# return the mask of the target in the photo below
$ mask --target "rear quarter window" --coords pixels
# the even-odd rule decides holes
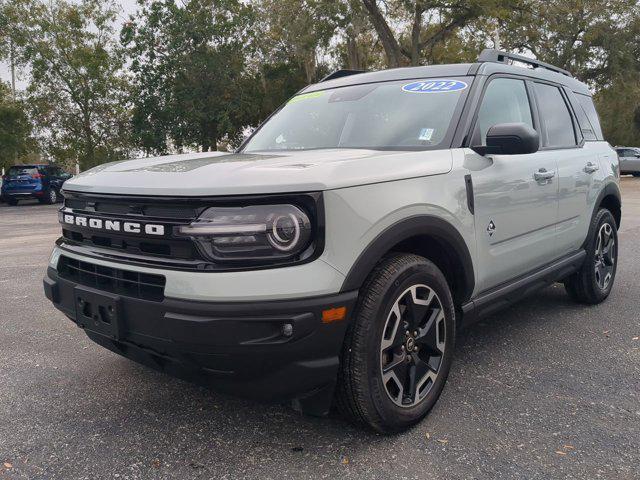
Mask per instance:
[[[588,119],[591,126],[595,134],[597,140],[602,141],[603,139],[603,135],[598,115],[595,106],[591,97],[587,95],[576,93],[576,97],[585,114]]]

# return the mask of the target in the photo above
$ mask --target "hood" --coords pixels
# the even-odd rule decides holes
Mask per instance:
[[[451,170],[452,159],[451,150],[421,151],[383,151],[359,149],[327,149],[319,150],[235,154],[216,152],[174,155],[116,162],[98,166],[74,177],[63,184],[66,191],[131,195],[188,196],[207,196],[318,191],[445,173]]]

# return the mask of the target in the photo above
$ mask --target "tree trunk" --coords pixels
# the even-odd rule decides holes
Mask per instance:
[[[414,16],[412,27],[411,42],[411,66],[418,66],[420,62],[420,53],[421,51],[420,38],[422,27],[422,17],[424,10],[424,4],[420,1],[416,1]]]
[[[206,122],[201,128],[200,136],[201,136],[200,144],[202,152],[215,151],[217,150],[218,133],[217,123],[213,122]]]
[[[388,67],[393,68],[403,66],[403,58],[401,48],[378,6],[376,0],[362,0],[365,7],[369,13],[370,19],[384,48]]]
[[[346,40],[347,52],[347,69],[360,70],[362,69],[362,64],[358,48],[358,44],[356,39],[350,35],[348,35]]]

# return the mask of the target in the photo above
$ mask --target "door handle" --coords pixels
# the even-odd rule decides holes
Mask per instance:
[[[599,169],[599,166],[590,162],[588,162],[586,166],[584,168],[584,172],[589,174],[593,173]]]
[[[534,179],[538,182],[546,181],[552,179],[555,175],[555,171],[548,171],[544,168],[540,168],[537,172],[534,173]]]

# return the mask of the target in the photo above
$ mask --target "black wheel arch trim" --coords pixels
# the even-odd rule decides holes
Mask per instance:
[[[361,253],[349,271],[341,288],[341,292],[345,292],[359,289],[363,284],[375,266],[393,247],[406,240],[419,236],[429,236],[441,241],[453,250],[462,265],[464,283],[461,287],[463,291],[459,292],[458,298],[464,301],[469,299],[475,286],[475,276],[472,258],[466,243],[457,229],[450,223],[438,217],[430,215],[416,215],[404,219],[388,227],[375,238]]]
[[[596,216],[600,208],[602,208],[602,204],[605,198],[609,196],[614,197],[617,201],[618,205],[621,210],[622,206],[622,198],[621,194],[620,189],[617,183],[610,181],[612,182],[607,183],[604,187],[600,192],[594,204],[594,207],[591,218],[592,219]],[[616,217],[616,212],[610,212],[613,214],[617,224],[616,226],[618,230],[620,228],[621,218]],[[585,246],[591,236],[592,232],[589,231],[583,247]]]

